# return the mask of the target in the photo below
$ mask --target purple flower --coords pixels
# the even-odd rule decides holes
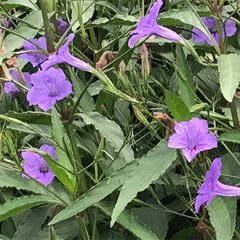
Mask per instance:
[[[182,39],[181,38],[177,33],[168,28],[164,27],[158,25],[157,22],[158,13],[163,3],[163,1],[161,0],[157,0],[153,5],[151,9],[150,10],[149,14],[141,18],[137,25],[136,29],[131,32],[132,36],[129,40],[128,44],[130,48],[132,48],[136,42],[143,38],[144,37],[152,36],[153,35],[168,39],[174,41],[178,42]]]
[[[20,58],[27,59],[31,63],[33,67],[35,67],[45,61],[48,57],[41,53],[40,54],[41,50],[34,45],[32,44],[28,41],[24,41],[23,46],[24,50],[29,51],[29,50],[33,51],[37,51],[35,52],[30,52],[19,55]],[[33,42],[37,44],[44,49],[47,50],[46,39],[44,36],[37,39],[29,39]]]
[[[218,180],[221,174],[221,168],[222,166],[220,158],[216,158],[212,163],[210,168],[206,173],[204,182],[201,186],[198,191],[198,195],[195,202],[195,212],[199,212],[199,210],[202,204],[206,203],[206,207],[210,204],[213,199],[218,196],[224,196],[229,197],[240,196],[240,188],[238,187],[227,185],[220,182]]]
[[[51,68],[45,71],[39,71],[31,76],[31,82],[33,86],[29,90],[27,95],[27,99],[30,105],[38,105],[42,110],[46,111],[52,108],[52,106],[57,102],[55,101],[60,100],[72,93],[72,86],[70,82],[66,80],[66,78],[64,72],[60,69]]]
[[[19,91],[18,87],[12,82],[7,82],[5,83],[4,84],[4,92],[6,93],[10,93],[15,94],[13,93],[18,93]],[[21,82],[21,77],[18,71],[16,70],[10,70],[10,73],[13,79],[18,82]],[[31,77],[30,73],[24,72],[23,75],[25,82],[28,87],[31,87]]]
[[[59,48],[57,53],[55,54],[51,54],[48,58],[48,60],[44,62],[41,66],[43,70],[45,70],[52,66],[56,64],[65,63],[66,63],[75,67],[83,71],[91,72],[92,71],[92,67],[88,64],[81,60],[71,55],[69,51],[69,46],[70,44],[73,40],[75,36],[73,33],[67,37],[67,41]]]
[[[55,176],[51,169],[48,167],[47,163],[44,158],[44,157],[34,152],[28,151],[23,151],[21,155],[22,155],[23,161],[23,167],[26,174],[27,174],[39,182],[46,186],[50,184],[53,180]],[[55,160],[57,160],[57,158],[54,147],[46,144],[45,144],[41,146],[39,150],[47,153]],[[25,176],[26,178],[26,175],[22,175]]]
[[[214,134],[208,132],[208,126],[207,121],[202,119],[196,118],[192,118],[189,122],[185,121],[178,123],[176,123],[175,128],[174,127],[176,133],[171,136],[168,142],[168,147],[172,148],[181,149],[183,150],[183,154],[190,163],[196,155],[200,152],[211,149],[217,147],[217,139]]]
[[[219,45],[219,41],[217,29],[216,21],[214,17],[202,17],[201,19],[208,29],[216,43]],[[207,35],[198,28],[193,28],[192,31],[192,36],[193,40],[197,43],[207,43],[208,45],[212,45],[212,43]],[[226,32],[226,37],[228,37],[233,36],[236,32],[237,30],[235,21],[228,19],[222,27],[223,39],[225,36],[224,27]]]
[[[57,20],[56,18],[57,27],[60,34],[61,35],[63,35],[65,33],[69,26],[69,24],[65,21],[60,18],[58,18]]]

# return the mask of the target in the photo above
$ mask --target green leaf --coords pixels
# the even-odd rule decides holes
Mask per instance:
[[[77,75],[73,70],[73,69],[69,67],[68,69],[69,69],[74,90],[76,98],[76,99],[82,94],[86,87],[86,85],[81,78],[77,76]],[[89,93],[87,89],[83,95],[79,104],[83,110],[87,112],[95,110],[95,105],[93,99]],[[96,90],[95,88],[94,90]]]
[[[20,197],[10,200],[9,200],[5,203],[0,205],[0,221],[2,221],[19,213],[23,211],[33,207],[36,206],[48,203],[60,203],[55,199],[48,197],[50,196],[44,195],[28,195]]]
[[[140,220],[136,215],[129,211],[125,209],[120,215],[117,221],[118,223],[127,229],[140,239],[143,240],[159,240],[158,236],[153,232],[145,225]],[[103,202],[99,203],[94,205],[106,214],[106,215],[111,216],[112,211],[113,209],[113,205],[109,203]]]
[[[137,161],[133,161],[120,170],[117,170],[114,174],[100,182],[75,201],[69,206],[63,210],[53,218],[49,225],[52,225],[67,219],[83,211],[87,208],[100,201],[110,194],[116,189],[120,187],[125,181],[126,179],[133,171],[137,164]]]
[[[206,32],[205,31],[201,23],[192,10],[188,8],[180,8],[178,9],[172,9],[168,11],[164,12],[159,15],[159,23],[167,25],[180,25],[184,24],[199,28],[200,29],[204,32]],[[205,11],[203,12],[209,12],[209,10]]]
[[[6,2],[1,3],[4,7],[5,8],[9,8],[7,9],[13,8],[20,7],[22,6],[30,8],[37,11],[39,9],[37,5],[36,4],[37,0],[20,0],[22,1],[16,0],[9,0]]]
[[[84,120],[85,124],[90,125],[90,124],[94,125],[94,126],[106,140],[106,141],[110,143],[112,147],[114,147],[115,151],[117,152],[120,150],[124,143],[124,136],[122,131],[119,125],[98,113],[99,112],[89,112],[87,113],[83,113],[77,114]],[[121,153],[124,157],[126,162],[131,162],[134,158],[133,152],[130,146],[126,144],[124,144],[126,145],[122,148]]]
[[[31,111],[21,112],[17,112],[9,111],[7,114],[8,117],[14,118],[28,123],[39,124],[49,124],[49,123],[51,119],[51,115],[49,113],[45,112],[35,112]]]
[[[14,31],[15,32],[20,35],[27,39],[33,38],[39,31],[39,30],[43,25],[43,23],[41,11],[31,11],[26,17],[22,19],[24,22],[19,23],[17,27]],[[14,34],[8,34],[4,40],[3,44],[7,51],[8,52],[13,52],[13,51],[22,47],[24,39],[21,37]]]
[[[168,219],[167,215],[163,209],[159,208],[159,206],[156,206],[156,208],[148,207],[144,207],[142,206],[139,208],[140,207],[136,208],[130,210],[137,215],[139,219],[157,235],[159,240],[165,240],[166,235],[168,230]]]
[[[69,191],[74,192],[75,190],[75,185],[74,176],[70,176],[68,175],[73,175],[66,170],[66,169],[70,170],[64,166],[63,163],[65,163],[69,161],[67,156],[65,152],[58,147],[56,147],[56,152],[58,157],[58,161],[55,160],[51,158],[51,156],[45,153],[41,152],[37,151],[39,150],[34,150],[34,152],[36,152],[43,156],[51,170],[53,171],[56,176],[63,184]]]
[[[5,187],[9,187],[14,188],[21,190],[25,190],[33,192],[38,194],[42,194],[47,192],[36,183],[32,181],[29,179],[23,177],[19,172],[7,169],[7,168],[0,167],[0,186],[1,188]]]
[[[179,85],[179,94],[181,99],[189,109],[191,107],[193,106],[195,102],[197,97],[195,91],[195,84],[193,80],[192,74],[182,48],[180,45],[177,45],[176,50],[176,72]]]
[[[43,225],[47,218],[48,217],[49,205],[44,206],[38,207],[31,211],[32,212],[25,217],[27,218],[21,219],[21,223],[18,226],[17,230],[14,235],[12,239],[13,240],[21,240],[26,238],[27,235],[28,237],[28,239],[32,239],[41,229],[42,224]]]
[[[64,127],[62,122],[60,116],[55,107],[53,107],[51,113],[52,129],[53,138],[60,147],[63,148],[63,140],[65,132],[64,131]]]
[[[187,107],[181,99],[180,97],[174,94],[169,91],[166,90],[165,92],[166,98],[166,103],[168,107],[168,109],[171,113],[176,121],[184,121],[192,119],[189,111]]]
[[[171,165],[174,160],[175,162],[176,156],[176,151],[167,147],[165,141],[161,141],[148,155],[147,158],[143,157],[139,162],[133,173],[126,180],[122,188],[116,204],[113,211],[112,215],[111,226],[115,223],[121,213],[130,201],[136,197],[137,193],[142,191],[146,189],[153,181],[157,180],[160,176],[164,174]]]
[[[240,67],[239,69],[240,63],[240,55],[234,54],[230,54],[226,55],[220,55],[218,63],[218,69],[220,76],[220,85],[221,91],[223,95],[227,101],[232,102],[233,98],[234,95],[240,81]]]
[[[230,142],[240,144],[240,132],[238,131],[228,131],[230,132],[226,132],[220,135],[218,138],[219,141],[228,142]]]
[[[216,232],[216,239],[219,240],[232,240],[236,222],[236,198],[232,197],[233,198],[221,197],[216,197],[211,203],[208,207],[208,211],[210,218],[211,223],[213,226]]]

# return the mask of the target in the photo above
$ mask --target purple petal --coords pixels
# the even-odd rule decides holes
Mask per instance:
[[[186,148],[184,149],[183,150],[183,154],[186,158],[188,162],[190,162],[196,157],[199,152],[200,151],[192,149]]]
[[[229,185],[223,184],[218,181],[216,185],[215,190],[216,194],[220,196],[232,197],[236,196],[240,196],[240,188],[238,187],[233,186]]]
[[[53,54],[49,56],[48,60],[44,62],[41,66],[43,70],[47,70],[47,69],[55,64],[66,63],[75,67],[83,71],[90,72],[92,71],[92,67],[88,64],[81,60],[71,55],[69,51],[69,46],[70,44],[73,40],[75,36],[72,32],[67,38],[67,41],[60,47],[57,54]]]
[[[41,146],[39,150],[45,152],[47,152],[53,159],[57,160],[57,156],[56,154],[55,147],[50,145],[45,144]]]
[[[56,19],[58,30],[61,36],[62,35],[66,32],[67,28],[68,30],[69,24],[67,22],[60,18],[59,18],[57,19]]]
[[[45,186],[47,186],[52,183],[52,180],[53,182],[55,176],[51,170],[47,170],[49,171],[45,173],[41,173],[39,177],[36,179]]]
[[[40,64],[47,59],[47,58],[48,57],[43,54],[36,52],[28,52],[30,53],[26,53],[19,55],[19,58],[27,59],[33,66],[34,67],[35,67]],[[46,39],[45,37],[41,37],[37,39],[29,39],[34,42],[43,48],[47,50]],[[24,41],[23,46],[24,50],[25,50],[42,51],[36,47],[37,46],[33,45],[28,41]]]
[[[134,35],[132,35],[128,42],[129,49],[130,48],[132,48],[135,44],[137,42],[144,37],[144,35],[136,34]]]
[[[193,40],[197,43],[203,43],[207,41],[208,40],[208,36],[203,32],[199,29],[197,28],[193,28],[192,31],[192,36]]]
[[[195,212],[198,213],[200,208],[202,204],[206,203],[211,199],[212,201],[211,197],[210,197],[206,195],[201,195],[199,194],[196,199],[195,202]]]
[[[154,24],[153,30],[155,34],[153,34],[161,37],[170,40],[178,42],[181,41],[181,38],[177,33],[170,29],[162,26],[160,26],[156,24],[155,26]]]
[[[233,20],[230,19],[225,22],[226,36],[229,37],[233,36],[235,34],[237,30],[236,26],[236,22]]]
[[[203,151],[212,149],[217,147],[218,143],[217,145],[217,139],[215,135],[211,133],[207,133],[207,134],[202,135],[202,138],[198,140],[198,143],[197,148],[200,150],[198,151]]]
[[[163,5],[163,1],[161,0],[157,0],[153,5],[150,10],[148,15],[153,19],[156,20],[158,16],[158,14],[162,5]]]
[[[177,134],[173,134],[169,139],[168,143],[168,147],[173,148],[180,149],[185,148],[187,147],[186,140],[187,142],[185,135]]]

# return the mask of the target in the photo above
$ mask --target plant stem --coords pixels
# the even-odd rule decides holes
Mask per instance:
[[[84,219],[80,216],[76,216],[76,218],[77,218],[81,233],[83,240],[90,240],[90,238],[85,224]]]
[[[47,42],[47,49],[49,53],[51,53],[55,52],[55,49],[53,40],[52,36],[51,27],[48,17],[46,2],[46,0],[39,0],[40,7],[42,12],[43,21],[45,30],[45,34]]]
[[[239,129],[240,128],[238,116],[237,110],[235,102],[235,97],[233,97],[233,99],[231,103],[230,104],[231,113],[234,127],[235,129]]]

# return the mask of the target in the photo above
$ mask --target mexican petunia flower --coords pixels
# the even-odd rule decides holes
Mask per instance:
[[[212,149],[217,147],[217,139],[214,134],[208,132],[208,125],[206,120],[197,118],[192,118],[189,122],[185,121],[178,123],[175,124],[175,128],[174,128],[176,133],[171,136],[168,142],[168,147],[172,148],[181,149],[183,150],[183,154],[190,163],[194,158],[195,158],[198,153],[203,151]]]
[[[67,22],[60,18],[57,18],[56,21],[58,30],[61,36],[62,35],[66,32],[67,28],[68,30],[69,24]]]
[[[4,84],[4,92],[7,93],[15,94],[19,92],[19,90],[17,86],[12,82],[7,82],[5,83]],[[16,70],[10,70],[10,74],[13,79],[18,82],[21,82],[21,78],[19,72]],[[26,72],[24,72],[23,75],[25,82],[28,87],[31,87],[31,77],[30,73]]]
[[[132,48],[136,42],[145,37],[151,36],[153,35],[168,39],[174,41],[178,42],[182,39],[181,38],[177,33],[168,28],[164,27],[158,25],[157,20],[158,14],[163,2],[162,0],[157,0],[153,5],[149,12],[146,16],[142,17],[138,23],[136,29],[131,32],[132,37],[129,40],[128,45],[131,49]]]
[[[201,19],[208,29],[211,34],[217,45],[219,45],[219,39],[217,30],[216,19],[213,17],[202,17]],[[192,31],[192,36],[193,40],[197,43],[207,43],[208,45],[212,45],[212,43],[207,35],[202,31],[198,28],[193,28]],[[230,37],[234,35],[235,34],[237,30],[235,21],[234,21],[230,19],[225,22],[224,26],[222,26],[222,33],[223,38],[225,37],[225,33],[226,33],[226,37]],[[225,32],[224,30],[225,27]]]
[[[41,71],[39,70],[38,72],[31,75],[31,80],[32,86],[28,92],[27,97],[27,99],[30,105],[38,105],[42,110],[47,111],[52,108],[52,106],[57,102],[55,101],[60,100],[72,93],[72,86],[70,82],[66,80],[66,78],[64,72],[60,69],[49,68],[49,69],[45,71]]]
[[[36,51],[34,52],[30,52],[24,53],[20,55],[19,54],[19,58],[27,59],[32,65],[34,67],[38,66],[40,64],[45,61],[48,57],[41,53],[41,50],[34,45],[32,44],[28,41],[24,41],[23,46],[24,50],[27,51]],[[37,39],[29,39],[33,42],[37,44],[44,49],[47,50],[46,38],[44,36]]]
[[[210,204],[213,199],[218,196],[224,196],[229,197],[240,196],[240,188],[238,187],[233,186],[224,184],[218,181],[219,178],[221,174],[221,168],[222,166],[220,158],[216,158],[212,163],[210,168],[206,173],[204,182],[200,187],[198,191],[198,195],[195,202],[195,212],[199,212],[199,210],[202,204],[206,203],[206,207]]]
[[[90,72],[92,71],[92,67],[88,64],[81,60],[71,55],[69,51],[69,46],[70,44],[73,40],[75,36],[72,32],[67,38],[67,41],[59,48],[57,53],[53,54],[51,54],[48,58],[48,60],[44,62],[41,66],[43,70],[47,70],[50,67],[56,64],[65,63],[66,63],[75,67],[83,71]]]
[[[52,183],[52,180],[53,182],[55,176],[51,169],[49,168],[47,163],[44,158],[44,157],[34,152],[28,151],[23,151],[21,155],[22,155],[23,161],[23,167],[25,174],[22,175],[27,178],[27,174],[28,175],[36,180],[46,186]],[[50,145],[45,144],[40,147],[40,151],[48,153],[54,160],[57,160],[57,158],[54,147]]]

